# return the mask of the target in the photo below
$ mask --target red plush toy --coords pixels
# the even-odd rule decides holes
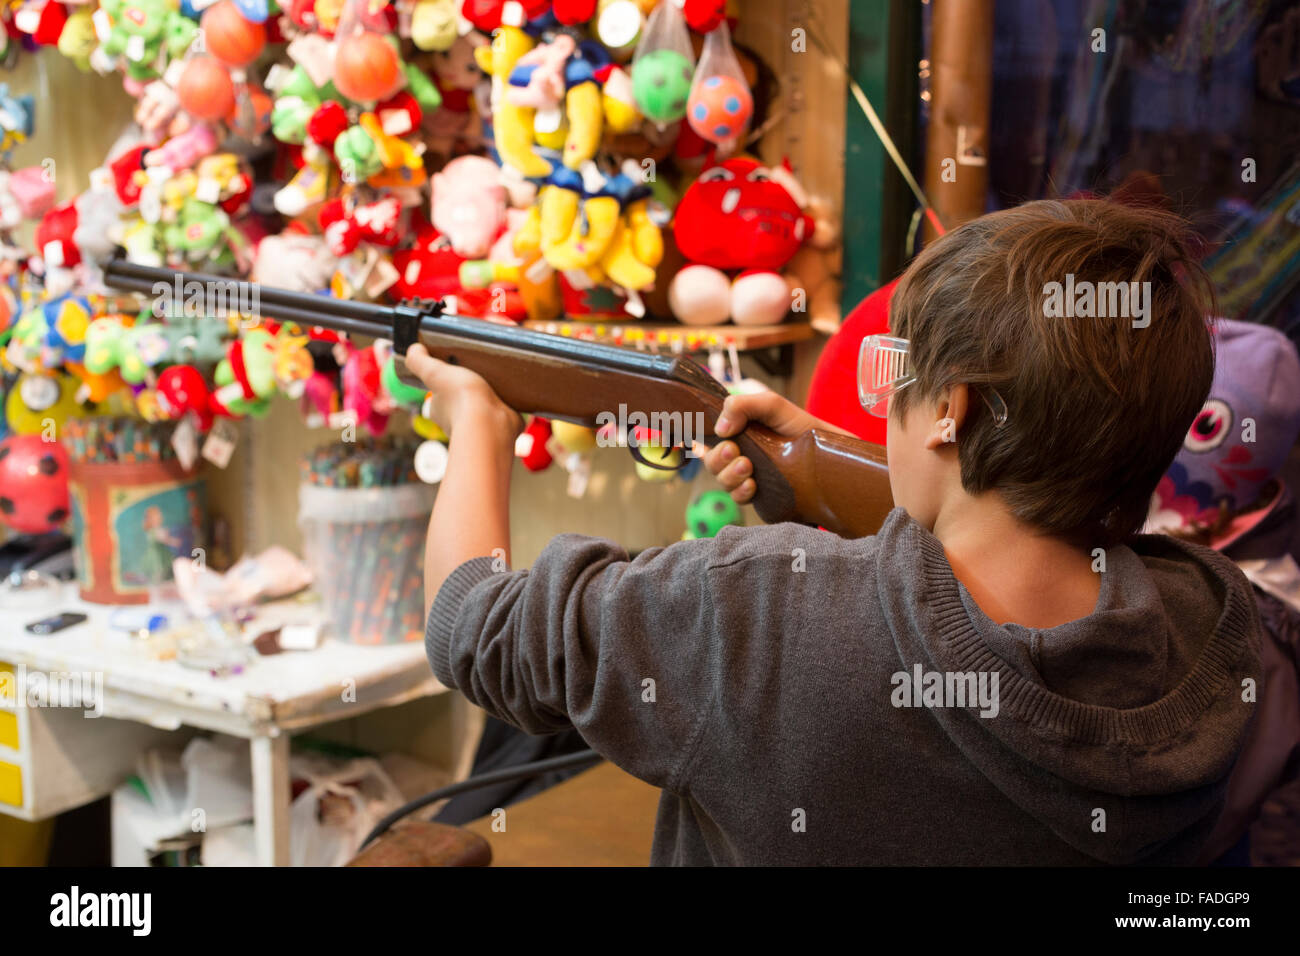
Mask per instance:
[[[37,251],[44,257],[47,266],[71,268],[79,264],[81,260],[80,252],[74,241],[74,234],[77,228],[78,216],[74,199],[54,208],[44,216],[35,231],[35,242]]]
[[[579,26],[592,20],[596,15],[598,4],[597,0],[554,0],[553,9],[553,14],[560,23],[567,26]]]
[[[669,288],[669,305],[680,321],[693,325],[715,325],[730,318],[740,325],[767,325],[782,322],[791,305],[789,287],[779,272],[813,233],[815,221],[802,210],[793,196],[754,160],[737,158],[709,168],[686,191],[677,207],[673,228],[677,246],[689,263],[673,278]],[[727,273],[739,273],[733,280]]]
[[[536,472],[543,471],[552,464],[553,458],[546,446],[552,434],[550,420],[535,415],[516,440],[515,453],[529,471]]]
[[[147,144],[142,144],[125,151],[110,162],[109,167],[113,178],[115,191],[120,202],[128,208],[135,205],[140,198],[142,187],[135,174],[144,170],[144,157],[150,148]]]
[[[306,132],[308,138],[321,146],[332,149],[336,140],[350,125],[346,110],[340,102],[330,99],[317,108],[307,123]]]
[[[699,33],[709,33],[718,27],[726,17],[726,0],[685,0],[683,11],[684,18],[691,29]]]

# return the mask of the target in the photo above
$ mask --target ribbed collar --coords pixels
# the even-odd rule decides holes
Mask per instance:
[[[1255,644],[1258,626],[1251,587],[1231,562],[1210,550],[1159,536],[1139,536],[1132,545],[1109,551],[1107,574],[1126,576],[1104,581],[1097,614],[1057,629],[1036,632],[1043,641],[1051,641],[1056,631],[1078,643],[1096,618],[1115,613],[1146,615],[1154,632],[1169,626],[1161,589],[1172,581],[1185,588],[1213,587],[1220,612],[1204,625],[1214,628],[1180,681],[1145,706],[1113,707],[1072,699],[1045,686],[1030,663],[1006,653],[1008,633],[967,602],[939,540],[900,509],[895,509],[881,528],[878,564],[879,596],[905,669],[919,662],[927,671],[998,673],[1000,714],[991,720],[972,716],[982,729],[1045,768],[1084,785],[1111,788],[1122,779],[1138,793],[1213,774],[1233,760],[1236,739],[1225,723],[1210,728],[1211,735],[1232,747],[1208,745],[1202,735],[1189,733],[1211,709],[1241,711],[1226,724],[1248,721],[1252,707],[1236,707],[1244,676],[1258,677]],[[1161,752],[1167,759],[1148,761],[1134,778],[1132,759],[1138,751]],[[1092,752],[1092,758],[1081,760],[1080,748]],[[1159,565],[1159,573],[1148,570],[1148,560]]]

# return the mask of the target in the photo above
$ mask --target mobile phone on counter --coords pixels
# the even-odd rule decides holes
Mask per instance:
[[[75,612],[64,612],[57,615],[28,624],[25,629],[36,635],[47,636],[77,625],[83,623],[88,619],[86,614]]]

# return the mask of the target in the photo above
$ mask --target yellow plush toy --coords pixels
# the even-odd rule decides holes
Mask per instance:
[[[479,68],[492,78],[492,99],[494,139],[497,150],[503,162],[519,170],[528,178],[538,178],[550,175],[553,165],[535,153],[533,147],[535,109],[510,103],[505,95],[505,88],[511,71],[519,59],[533,47],[534,42],[523,30],[513,26],[503,25],[495,32],[490,46],[477,48],[475,54]]]

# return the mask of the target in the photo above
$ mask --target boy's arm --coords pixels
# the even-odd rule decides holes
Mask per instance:
[[[707,569],[713,550],[713,541],[686,542],[627,561],[627,554],[609,542],[569,535],[554,539],[529,571],[508,572],[508,503],[514,439],[522,423],[475,373],[433,359],[417,344],[406,353],[407,366],[432,390],[435,418],[451,433],[450,456],[430,523],[426,552],[427,651],[436,677],[494,715],[534,734],[576,728],[592,747],[628,771],[663,788],[677,785],[715,691],[717,650],[712,639],[712,606],[706,591]]]
[[[450,453],[446,472],[440,484],[426,539],[425,566],[425,616],[443,583],[455,568],[472,558],[484,556],[499,557],[507,566],[509,562],[509,493],[514,441],[523,423],[517,413],[504,406],[478,374],[431,358],[422,345],[413,345],[406,355],[407,367],[423,380],[433,394],[435,420],[446,425],[450,433]]]
[[[476,558],[454,570],[435,598],[428,622],[426,647],[435,676],[495,716],[534,734],[575,728],[595,750],[632,774],[663,788],[678,790],[720,683],[718,628],[708,586],[714,543],[711,538],[644,552],[633,561],[611,541],[566,534],[552,540],[528,571],[496,571],[490,558]]]

